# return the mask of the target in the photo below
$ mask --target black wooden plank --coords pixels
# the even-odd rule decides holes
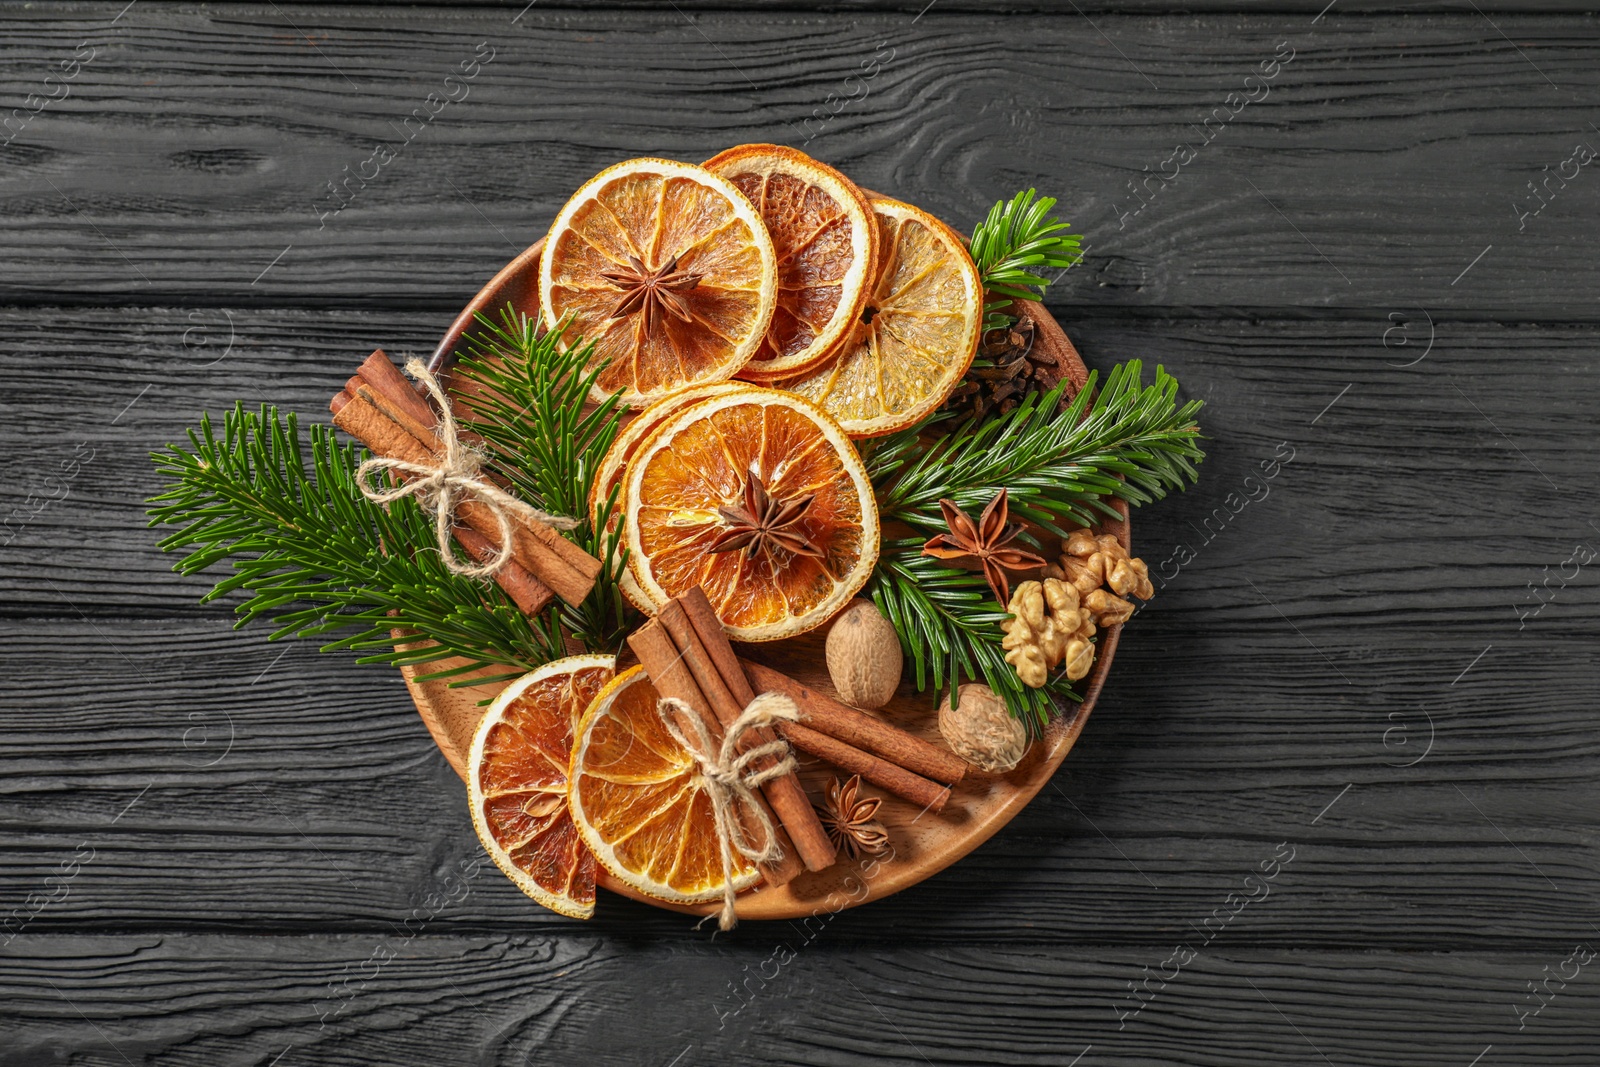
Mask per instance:
[[[847,951],[832,929],[797,929],[757,942],[610,939],[582,944],[540,937],[375,935],[249,938],[209,936],[87,936],[19,939],[0,963],[0,1065],[54,1062],[176,1064],[303,1064],[618,1064],[777,1063],[834,1067],[847,1064],[1087,1064],[1246,1067],[1329,1062],[1384,1067],[1463,1067],[1472,1062],[1573,1067],[1590,1064],[1600,994],[1574,945],[1523,953],[1328,953],[1203,951],[1173,973],[1170,950],[929,949],[894,953]],[[1569,980],[1536,1017],[1526,983],[1563,969]],[[1149,977],[1153,999],[1135,1016],[1129,986]]]
[[[0,298],[31,301],[218,302],[456,308],[509,255],[535,238],[568,193],[604,165],[643,152],[693,159],[746,139],[802,142],[867,185],[920,202],[960,225],[970,225],[995,197],[1034,183],[1057,195],[1091,246],[1085,266],[1063,278],[1059,299],[1072,304],[1377,306],[1399,299],[1434,309],[1517,309],[1528,315],[1590,315],[1598,268],[1574,237],[1596,230],[1586,170],[1558,177],[1576,142],[1592,138],[1595,24],[1585,17],[1464,14],[1372,17],[1316,12],[1158,17],[952,14],[915,20],[902,14],[526,10],[448,7],[420,17],[368,9],[180,8],[148,4],[109,26],[99,7],[16,21],[4,58],[8,85],[20,99],[87,38],[96,54],[72,80],[70,96],[38,113],[7,147]],[[380,142],[408,138],[401,125],[483,41],[495,56],[449,106],[335,216],[327,185],[359,170]],[[1181,138],[1199,146],[1175,179],[1135,214],[1131,181],[1162,173]],[[1211,145],[1196,128],[1233,93],[1269,94],[1230,119]],[[1266,88],[1244,83],[1286,40],[1295,57]],[[1514,205],[1549,174],[1550,206],[1524,220]]]
[[[1353,649],[1326,643],[1327,661],[1288,626],[1200,627],[1153,612],[1128,634],[1101,705],[1055,783],[989,845],[925,885],[832,921],[853,940],[875,943],[1159,944],[1209,916],[1284,841],[1295,856],[1269,898],[1226,933],[1228,943],[1289,946],[1551,947],[1580,928],[1600,884],[1593,825],[1596,739],[1589,699],[1600,679],[1590,638],[1496,637],[1497,648],[1451,685],[1481,647],[1446,637]],[[7,770],[0,799],[0,899],[29,930],[378,929],[402,920],[454,870],[480,862],[460,783],[441,760],[394,674],[296,644],[276,646],[198,615],[182,621],[12,622],[0,633],[0,671],[31,683],[12,692],[0,734]],[[590,925],[546,914],[489,867],[469,898],[440,917],[444,927],[555,931],[585,937],[680,931],[688,921],[607,896]],[[63,893],[50,880],[77,855],[91,858]],[[25,904],[33,893],[56,898],[33,916]]]
[[[1439,628],[1493,635],[1519,626],[1544,598],[1557,600],[1533,618],[1545,633],[1592,633],[1598,607],[1582,572],[1563,590],[1562,567],[1576,544],[1600,541],[1584,506],[1597,488],[1586,401],[1598,390],[1595,328],[1436,320],[1432,333],[1418,309],[1324,314],[1284,319],[1062,311],[1063,321],[1094,367],[1136,356],[1168,365],[1191,395],[1211,401],[1203,419],[1211,452],[1198,489],[1140,512],[1136,540],[1164,586],[1161,610],[1213,623],[1280,625],[1280,608],[1308,632],[1369,648],[1375,634]],[[323,420],[326,401],[364,354],[380,344],[395,354],[429,351],[448,313],[329,313],[176,308],[79,311],[62,323],[54,313],[34,309],[0,315],[8,362],[17,365],[0,406],[0,455],[7,457],[0,498],[17,534],[0,552],[0,615],[185,615],[208,582],[172,576],[143,520],[141,502],[160,487],[146,452],[182,438],[202,410],[268,402]],[[1270,480],[1261,467],[1290,456]],[[79,458],[77,477],[61,481]]]

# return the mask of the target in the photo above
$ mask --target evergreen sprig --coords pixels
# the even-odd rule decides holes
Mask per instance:
[[[1041,299],[1051,280],[1038,273],[1042,268],[1065,269],[1081,261],[1080,235],[1064,232],[1071,227],[1048,214],[1058,201],[1046,196],[1035,201],[1036,191],[1030,188],[1007,201],[997,201],[984,221],[975,229],[969,248],[987,294],[1001,298],[985,302],[984,330],[1007,327],[1014,319],[1003,311],[1015,299]]]
[[[972,419],[931,442],[926,438],[933,419],[878,441],[868,459],[883,522],[899,521],[932,535],[946,528],[938,501],[945,497],[975,515],[1003,488],[1008,489],[1011,514],[1064,537],[1067,524],[1080,527],[1120,515],[1110,503],[1114,497],[1139,506],[1192,484],[1203,456],[1196,416],[1203,403],[1197,399],[1178,404],[1178,382],[1157,365],[1153,384],[1143,385],[1141,360],[1130,360],[1113,368],[1096,394],[1097,372],[1065,407],[1066,381],[1043,393],[1029,393],[1014,410],[985,420]]]
[[[628,561],[619,523],[612,524],[616,494],[602,504],[599,527],[591,521],[588,497],[600,465],[621,427],[620,394],[613,394],[591,408],[585,405],[603,367],[586,368],[593,355],[593,344],[574,343],[564,351],[560,348],[562,329],[539,334],[537,319],[519,313],[508,303],[497,320],[477,314],[478,329],[464,336],[458,372],[477,387],[456,391],[465,427],[485,439],[488,467],[506,479],[523,499],[547,512],[579,518],[579,526],[567,535],[586,551],[606,563],[589,595],[578,605],[559,605],[561,622],[588,650],[616,650],[640,617],[617,584]]]
[[[986,683],[1035,738],[1063,700],[1078,701],[1078,696],[1060,672],[1039,690],[1025,686],[1003,656],[1001,622],[1010,616],[995,600],[982,575],[948,566],[921,554],[922,539],[885,541],[866,592],[895,629],[904,653],[913,662],[915,687],[922,692],[932,691],[935,701],[967,680]]]
[[[588,493],[597,468],[620,428],[619,393],[585,411],[585,403],[603,368],[585,369],[593,354],[594,343],[575,343],[561,350],[562,328],[539,334],[537,321],[506,304],[497,320],[478,312],[478,330],[465,335],[458,371],[481,388],[457,391],[456,398],[467,426],[486,441],[490,466],[508,479],[523,500],[549,513],[583,518],[588,512]]]
[[[339,446],[331,429],[316,424],[309,429],[309,455],[295,415],[281,417],[275,407],[247,412],[241,403],[226,415],[220,438],[209,414],[189,434],[190,450],[174,445],[152,455],[159,472],[172,480],[166,491],[151,499],[151,526],[183,525],[159,544],[164,551],[186,551],[173,569],[189,576],[231,559],[233,571],[201,599],[205,603],[241,590],[249,596],[237,608],[240,627],[265,616],[278,627],[268,638],[319,637],[347,630],[323,650],[351,649],[362,653],[357,662],[415,666],[457,656],[466,662],[425,676],[447,679],[486,668],[508,668],[493,680],[512,678],[565,653],[554,612],[529,620],[496,586],[450,573],[435,546],[434,524],[413,498],[404,498],[383,508],[362,495],[356,470],[366,454],[354,446]],[[419,641],[397,648],[391,630],[416,631]],[[486,679],[472,676],[453,684],[474,684]]]

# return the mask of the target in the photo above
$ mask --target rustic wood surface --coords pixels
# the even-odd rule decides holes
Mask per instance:
[[[0,43],[0,205],[0,457],[0,671],[0,1065],[794,1064],[1593,1065],[1600,1036],[1596,563],[1576,561],[1600,545],[1594,414],[1600,387],[1600,175],[1561,169],[1579,144],[1600,149],[1600,35],[1589,0],[1506,3],[954,0],[913,2],[457,5],[176,4],[9,6]],[[587,925],[542,913],[479,857],[462,793],[393,673],[243,630],[155,551],[140,502],[158,488],[146,454],[238,398],[320,416],[327,398],[372,347],[425,356],[471,292],[540,232],[568,190],[606,163],[645,152],[696,160],[736,141],[807,139],[809,151],[964,225],[1019,186],[1058,195],[1090,251],[1053,289],[1049,305],[1092,368],[1134,356],[1165,364],[1206,407],[1209,454],[1198,489],[1138,511],[1134,542],[1165,586],[1124,632],[1108,688],[1067,763],[1018,819],[961,863],[892,899],[795,924],[750,923],[714,939],[681,917],[608,896]],[[1282,43],[1295,58],[1137,213],[1132,191]],[[466,87],[337,215],[325,184],[357,169],[465,61],[492,52]]]

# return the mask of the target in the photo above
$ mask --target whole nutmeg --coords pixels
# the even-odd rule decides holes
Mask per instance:
[[[1028,741],[1024,727],[1009,711],[1002,700],[985,684],[969,683],[959,687],[953,703],[947,703],[941,708],[939,720],[940,732],[953,752],[984,771],[1003,773],[1014,768],[1026,752]]]
[[[841,700],[858,708],[877,709],[889,702],[898,687],[903,667],[903,653],[895,630],[871,601],[857,600],[847,607],[835,620],[826,638],[826,661],[831,681]]]

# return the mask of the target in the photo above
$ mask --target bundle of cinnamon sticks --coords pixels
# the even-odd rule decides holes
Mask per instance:
[[[793,746],[931,811],[938,812],[964,774],[966,763],[951,753],[872,716],[834,701],[775,670],[738,658],[705,593],[698,587],[670,602],[628,640],[659,694],[684,701],[726,728],[760,692],[774,691],[790,697],[802,712],[802,723],[779,723],[774,730]],[[818,871],[836,862],[836,851],[796,776],[792,773],[768,782],[761,788],[770,813],[781,827],[784,858],[763,873],[770,884],[783,884],[805,868]],[[761,731],[748,746],[771,740],[772,732]]]
[[[376,456],[430,466],[442,453],[435,412],[381,349],[374,351],[330,402],[334,424],[364,444]],[[601,563],[547,525],[530,516],[513,515],[512,557],[494,574],[494,579],[524,614],[534,615],[546,608],[555,595],[575,606],[586,597],[601,571]],[[453,535],[462,548],[481,563],[499,555],[500,524],[492,508],[476,500],[465,500],[456,505]]]

